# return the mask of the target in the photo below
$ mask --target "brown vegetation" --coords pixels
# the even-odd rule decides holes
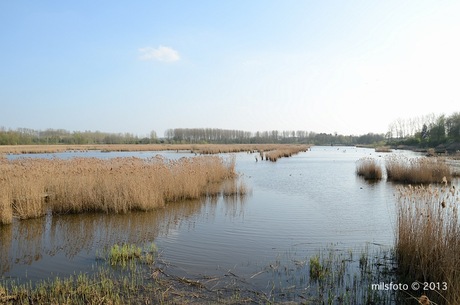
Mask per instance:
[[[392,152],[392,149],[390,147],[386,146],[380,146],[375,148],[375,152]]]
[[[8,189],[5,189],[2,187],[0,193],[0,225],[3,224],[9,224],[12,222],[13,218],[12,202],[11,198],[11,194]],[[0,183],[1,187],[2,185],[4,184]]]
[[[357,175],[369,180],[377,180],[382,179],[382,169],[380,165],[375,159],[366,157],[359,160],[358,159],[356,173]]]
[[[123,213],[132,210],[149,210],[163,206],[168,202],[199,198],[206,195],[212,195],[221,190],[215,185],[236,177],[234,157],[226,161],[216,156],[185,158],[171,161],[158,156],[150,159],[142,159],[133,157],[104,160],[95,158],[76,158],[67,160],[57,159],[20,159],[12,160],[0,159],[0,217],[0,223],[11,223],[13,216],[21,219],[41,217],[48,209],[54,213],[77,213],[93,211]],[[239,193],[246,190],[243,186],[237,188]]]
[[[460,304],[460,227],[458,206],[459,202],[459,193],[454,186],[448,186],[446,182],[443,186],[436,187],[428,186],[421,186],[415,187],[409,186],[399,189],[398,199],[397,216],[396,255],[398,265],[398,271],[409,282],[419,281],[424,282],[439,282],[442,286],[437,288],[437,293],[433,292],[428,297],[438,304]]]
[[[398,182],[418,184],[421,183],[441,183],[445,178],[449,183],[452,178],[451,169],[443,158],[432,158],[424,157],[408,159],[407,157],[391,155],[386,159],[385,166],[387,174],[387,179],[393,181]]]
[[[309,146],[305,145],[277,144],[102,144],[98,145],[0,145],[0,154],[12,154],[55,153],[69,151],[86,151],[93,150],[105,152],[116,151],[190,151],[191,153],[204,154],[234,153],[241,152],[270,151],[279,149],[281,150],[302,147],[302,150],[307,150]]]
[[[309,147],[310,146],[304,145],[286,145],[288,146],[281,147],[277,147],[273,150],[271,150],[265,153],[265,160],[272,161],[270,162],[275,162],[280,158],[286,157],[290,157],[300,152],[307,151]]]

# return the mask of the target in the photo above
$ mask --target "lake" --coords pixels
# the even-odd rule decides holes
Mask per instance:
[[[99,253],[117,243],[130,243],[142,246],[154,242],[163,261],[168,262],[170,272],[185,277],[218,276],[230,273],[249,281],[256,287],[265,288],[272,274],[260,272],[269,266],[296,261],[302,261],[321,250],[330,247],[342,251],[361,250],[370,245],[391,248],[394,242],[395,224],[396,185],[384,180],[371,183],[355,175],[356,161],[363,157],[373,157],[383,163],[386,153],[376,153],[373,149],[350,147],[327,147],[315,146],[306,152],[274,162],[255,160],[258,154],[236,153],[236,166],[242,180],[252,189],[251,193],[243,198],[222,197],[168,204],[165,208],[150,212],[133,212],[123,215],[94,214],[51,216],[23,221],[15,221],[12,225],[0,227],[0,274],[2,278],[11,278],[34,281],[59,275],[63,276],[80,272],[91,272]],[[84,156],[106,158],[127,156],[148,157],[161,154],[168,158],[192,157],[188,152],[68,152],[52,154],[30,155],[26,157],[59,158],[80,157]],[[418,155],[408,151],[396,151],[392,154]],[[7,158],[25,157],[11,155]],[[223,153],[223,158],[230,157]]]

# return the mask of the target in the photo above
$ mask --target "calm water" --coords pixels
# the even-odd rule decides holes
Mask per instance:
[[[309,151],[289,158],[281,159],[276,163],[255,161],[255,154],[237,153],[237,170],[241,173],[241,177],[252,190],[252,194],[243,199],[225,198],[170,204],[166,208],[152,212],[138,212],[125,215],[108,215],[102,214],[58,216],[18,222],[10,226],[0,227],[0,275],[7,278],[38,279],[90,270],[95,263],[97,253],[116,243],[134,243],[141,246],[154,241],[163,259],[171,263],[171,267],[176,274],[188,276],[224,274],[230,270],[239,276],[247,278],[289,253],[289,258],[304,258],[332,244],[338,249],[363,249],[366,244],[392,245],[394,237],[395,186],[388,182],[368,183],[355,175],[356,160],[368,156],[383,161],[385,154],[377,153],[370,149],[349,147],[314,147]],[[84,152],[52,154],[57,157],[94,156],[105,158],[128,156],[149,157],[156,154],[151,152],[133,153],[115,153]],[[178,153],[161,153],[169,158],[176,158],[192,155],[186,152]],[[263,276],[254,278],[254,285],[265,285],[267,280]],[[31,155],[31,157],[50,157],[50,155]],[[415,155],[410,152],[393,152],[409,155]]]

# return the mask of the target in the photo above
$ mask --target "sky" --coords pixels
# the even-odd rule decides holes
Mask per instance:
[[[167,128],[215,128],[251,131],[280,130],[294,130],[359,135],[370,132],[386,133],[390,123],[399,118],[412,118],[432,113],[449,115],[460,110],[460,1],[402,1],[398,0],[324,1],[285,0],[169,1],[90,1],[30,1],[0,1],[0,125],[6,128],[61,129],[76,131],[130,132],[144,137],[154,130],[161,137]]]

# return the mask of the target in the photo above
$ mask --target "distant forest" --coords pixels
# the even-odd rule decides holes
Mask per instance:
[[[383,142],[385,139],[383,134],[368,133],[368,134],[359,136],[319,133],[304,131],[279,131],[275,130],[269,131],[258,131],[253,133],[239,130],[231,130],[207,128],[178,128],[165,130],[165,141],[171,143],[229,143],[233,144],[240,143],[255,143],[259,144],[266,143],[296,143],[320,145],[340,145],[373,144]]]
[[[356,145],[358,144],[367,145],[382,143],[385,139],[383,134],[377,134],[369,133],[365,135],[357,136],[349,136],[334,134],[319,133],[304,131],[276,131],[250,132],[238,130],[232,130],[209,128],[184,128],[168,129],[165,133],[165,138],[158,138],[156,132],[152,131],[149,137],[139,137],[130,133],[108,133],[96,131],[72,132],[61,129],[57,129],[37,130],[24,128],[20,128],[13,130],[0,127],[0,145],[55,144],[142,144],[165,143],[212,143],[221,144],[254,143],[305,143],[319,145]]]
[[[432,147],[452,147],[457,151],[460,147],[460,113],[456,112],[450,116],[433,114],[410,119],[399,119],[391,123],[386,134],[377,134],[371,133],[357,136],[326,133],[317,133],[309,131],[279,131],[275,130],[251,132],[239,130],[233,130],[210,128],[178,128],[165,130],[164,138],[159,138],[155,131],[151,131],[149,137],[142,137],[129,133],[108,133],[97,131],[70,131],[59,129],[36,130],[25,128],[19,128],[14,130],[0,127],[0,145],[51,144],[119,144],[188,143],[211,143],[222,144],[253,143],[295,143],[321,145],[405,145],[423,148]]]

